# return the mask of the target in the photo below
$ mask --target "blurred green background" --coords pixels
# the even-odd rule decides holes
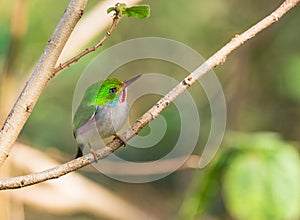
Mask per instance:
[[[299,159],[300,127],[300,31],[299,27],[300,7],[298,6],[269,28],[232,53],[224,64],[214,69],[223,87],[228,109],[226,135],[220,151],[210,165],[202,169],[185,169],[174,173],[163,179],[148,184],[131,184],[116,181],[96,172],[78,171],[82,174],[115,192],[120,197],[160,219],[299,219],[300,197]],[[261,0],[251,0],[247,1],[229,0],[196,1],[163,0],[140,2],[151,5],[151,17],[147,19],[123,18],[112,35],[99,50],[85,57],[79,62],[66,69],[51,81],[45,89],[20,135],[19,141],[41,150],[54,157],[53,149],[59,149],[62,163],[72,158],[76,151],[76,145],[72,133],[72,99],[76,83],[86,66],[104,49],[123,41],[139,37],[163,37],[179,41],[198,51],[204,58],[208,58],[237,34],[242,32],[270,13],[281,4],[281,1]],[[2,123],[32,70],[63,13],[69,1],[65,0],[18,0],[12,1],[0,0],[0,41],[1,93],[1,121]],[[162,114],[168,121],[169,129],[165,137],[155,148],[155,152],[122,150],[124,157],[134,160],[148,160],[165,154],[172,146],[178,134],[178,114],[172,105]],[[201,133],[195,153],[200,154],[210,128],[210,110],[204,94],[199,85],[195,85],[190,90],[201,112]],[[146,63],[124,66],[124,72],[164,72],[178,80],[183,79],[188,73],[177,67],[164,62]],[[58,214],[52,211],[44,212],[25,203],[24,219],[54,219],[99,219],[91,213],[76,212],[64,214]],[[155,103],[159,96],[150,96],[138,101],[130,118],[132,122]],[[22,5],[19,11],[21,19],[14,28],[14,8],[17,4]],[[92,0],[88,4],[86,13],[100,2]],[[99,14],[99,20],[108,14]],[[149,128],[145,127],[144,133],[149,132]]]

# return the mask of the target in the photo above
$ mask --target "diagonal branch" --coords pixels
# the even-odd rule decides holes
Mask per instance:
[[[283,4],[272,13],[240,35],[236,35],[233,39],[217,52],[187,77],[164,97],[157,102],[152,108],[136,121],[134,125],[126,130],[122,135],[127,141],[134,136],[146,125],[155,118],[178,96],[191,86],[196,80],[215,67],[223,63],[231,52],[236,49],[248,40],[252,38],[257,34],[278,20],[298,3],[300,0],[286,0]],[[56,167],[41,172],[13,178],[4,179],[0,179],[0,190],[9,189],[13,189],[31,185],[51,179],[57,178],[94,162],[95,159],[93,154],[90,153],[81,157]],[[117,138],[111,142],[104,148],[96,151],[97,160],[108,156],[123,145],[123,142]]]
[[[71,0],[62,18],[56,28],[52,36],[48,42],[40,59],[30,78],[27,82],[14,106],[8,116],[0,132],[0,167],[8,156],[13,144],[17,138],[32,110],[42,91],[51,77],[56,63],[62,50],[73,30],[78,21],[81,17],[87,3],[87,0]]]

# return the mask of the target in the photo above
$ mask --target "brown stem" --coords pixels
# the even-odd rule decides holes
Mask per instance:
[[[56,67],[53,72],[51,76],[52,79],[57,73],[74,63],[78,61],[84,56],[94,51],[98,48],[103,45],[103,44],[110,36],[113,31],[116,27],[121,17],[122,16],[115,15],[117,16],[114,16],[112,25],[106,33],[104,37],[100,40],[93,46],[84,50],[80,53],[74,57]]]

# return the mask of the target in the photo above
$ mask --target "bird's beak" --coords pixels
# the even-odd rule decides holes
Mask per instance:
[[[136,76],[132,78],[131,78],[128,80],[124,81],[123,89],[127,88],[127,87],[142,76],[142,74]]]

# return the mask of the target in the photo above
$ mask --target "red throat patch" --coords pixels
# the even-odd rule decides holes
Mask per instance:
[[[121,103],[122,102],[123,104],[126,100],[126,89],[124,89],[122,95]]]

